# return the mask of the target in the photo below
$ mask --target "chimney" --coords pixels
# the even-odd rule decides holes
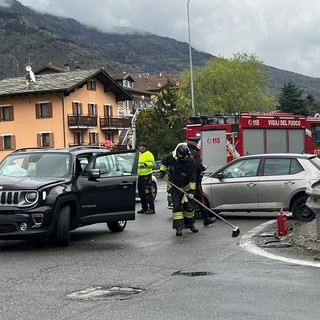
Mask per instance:
[[[69,64],[64,64],[64,69],[67,73],[68,72],[70,71],[70,67]]]
[[[31,78],[29,72],[26,74],[26,87],[27,89],[31,89]]]
[[[79,71],[80,70],[80,66],[78,65],[76,65],[75,70],[75,71]]]

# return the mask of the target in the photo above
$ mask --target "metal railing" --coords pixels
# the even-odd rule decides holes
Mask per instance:
[[[97,127],[97,116],[81,115],[68,115],[68,124],[69,128],[74,127],[74,128],[93,127]]]
[[[100,117],[100,129],[113,129],[127,128],[131,127],[131,118],[127,118],[111,117]]]

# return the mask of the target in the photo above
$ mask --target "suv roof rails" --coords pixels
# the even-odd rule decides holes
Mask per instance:
[[[70,150],[75,150],[90,149],[96,149],[109,150],[106,147],[102,146],[74,146],[76,147],[71,147]]]
[[[12,153],[21,152],[35,151],[38,150],[47,150],[52,148],[36,147],[27,147],[25,148],[21,148],[13,150]]]

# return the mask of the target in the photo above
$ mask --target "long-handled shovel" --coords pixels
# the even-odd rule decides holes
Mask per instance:
[[[236,237],[240,234],[240,230],[238,226],[235,226],[218,214],[213,211],[197,199],[193,198],[193,200],[211,213],[224,222],[233,228],[232,237]],[[188,196],[188,193],[182,189],[177,186],[173,183],[166,179],[166,180],[169,184],[183,193],[187,196]]]

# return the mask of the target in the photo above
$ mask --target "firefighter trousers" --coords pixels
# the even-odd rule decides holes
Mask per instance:
[[[194,206],[192,202],[184,195],[184,193],[175,188],[173,188],[169,191],[171,192],[173,207],[172,213],[173,223],[173,229],[182,228],[187,228],[193,226],[194,224],[195,219],[194,214]]]

